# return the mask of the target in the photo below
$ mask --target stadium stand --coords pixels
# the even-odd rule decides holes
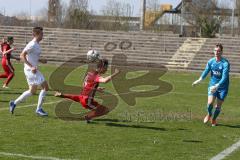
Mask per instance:
[[[240,65],[238,63],[238,53],[240,50],[240,46],[238,45],[240,41],[238,38],[226,37],[208,39],[204,38],[178,37],[180,35],[169,32],[150,33],[152,32],[111,32],[107,31],[85,30],[49,28],[44,28],[44,40],[41,42],[43,55],[51,63],[62,63],[71,60],[79,60],[74,58],[81,55],[86,56],[87,51],[91,48],[98,50],[101,54],[101,56],[107,58],[111,61],[113,56],[119,54],[124,54],[127,58],[128,64],[136,63],[142,66],[158,66],[159,64],[164,65],[171,70],[195,70],[193,71],[203,70],[206,64],[207,60],[213,56],[211,52],[215,44],[221,42],[224,47],[224,55],[228,58],[232,65],[231,68],[231,72],[238,73]],[[32,39],[31,31],[31,27],[0,26],[0,37],[7,36],[14,36],[17,49],[14,54],[16,55],[20,53],[27,42]],[[119,58],[117,63],[121,63],[123,59]],[[104,49],[113,50],[108,52]],[[119,47],[122,43],[122,49]]]

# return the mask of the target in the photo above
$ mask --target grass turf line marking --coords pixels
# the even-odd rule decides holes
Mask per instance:
[[[238,142],[227,148],[209,160],[221,160],[225,158],[227,156],[228,156],[233,152],[240,147],[240,139]]]
[[[16,106],[16,108],[26,108],[34,106],[37,106],[37,104],[30,104],[30,105]],[[61,100],[57,101],[50,102],[44,103],[42,104],[47,105],[48,105],[56,103],[61,102]],[[1,108],[0,111],[4,110],[8,110],[9,108],[10,107],[6,108]]]
[[[4,152],[0,152],[0,155],[5,156],[15,157],[19,157],[33,159],[48,160],[77,160],[75,159],[62,159],[54,157],[49,157],[35,156],[20,154],[10,153]]]
[[[202,96],[207,97],[207,93],[191,93],[181,92],[177,92],[171,91],[173,92],[169,92],[161,95],[177,94],[180,95],[189,95],[193,96],[191,95],[198,96]],[[117,96],[131,94],[135,94],[135,92],[147,92],[145,91],[153,92],[161,92],[161,91],[141,90],[136,90],[138,91],[133,91],[116,94],[118,93],[115,94],[112,94],[112,95]],[[97,95],[95,96],[96,98],[101,97],[105,97],[112,96],[110,95],[103,95],[99,96]],[[230,95],[227,97],[230,97],[234,99],[238,99],[240,98],[236,96],[232,96]]]

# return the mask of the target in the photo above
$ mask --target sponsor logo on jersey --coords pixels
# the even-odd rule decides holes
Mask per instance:
[[[221,76],[221,72],[217,71],[214,71],[213,69],[213,75],[220,76]]]

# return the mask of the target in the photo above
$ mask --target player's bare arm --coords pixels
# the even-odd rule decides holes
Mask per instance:
[[[14,50],[16,49],[14,48],[12,48],[8,50],[3,52],[4,55],[9,53],[13,51]]]
[[[117,69],[115,69],[115,72],[111,75],[104,78],[102,77],[99,78],[99,82],[102,83],[106,83],[110,81],[111,79],[112,81],[112,77],[113,78],[118,74],[121,72]]]

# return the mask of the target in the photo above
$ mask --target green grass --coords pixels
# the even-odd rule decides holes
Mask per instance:
[[[50,90],[46,99],[45,103],[53,102],[54,103],[44,105],[44,109],[50,114],[47,118],[42,118],[35,115],[35,105],[28,107],[20,107],[37,103],[37,95],[31,97],[24,102],[18,105],[15,111],[15,115],[10,115],[8,108],[9,101],[18,97],[27,87],[22,64],[15,64],[16,71],[16,75],[10,85],[10,89],[0,89],[0,152],[3,152],[33,156],[56,157],[66,159],[97,160],[121,160],[125,159],[130,160],[155,160],[159,159],[170,160],[174,159],[181,160],[204,160],[209,159],[214,156],[240,139],[239,81],[239,77],[231,77],[231,83],[228,96],[224,104],[222,113],[219,118],[219,126],[213,128],[209,125],[203,125],[202,120],[206,113],[207,91],[208,80],[206,80],[200,85],[195,88],[191,88],[191,83],[198,78],[200,73],[192,73],[170,72],[159,78],[173,85],[173,90],[169,93],[154,97],[138,98],[135,106],[130,106],[117,95],[118,106],[107,115],[97,119],[90,125],[78,120],[72,121],[66,121],[62,120],[56,116],[55,111],[56,102],[61,99],[52,96],[54,92]],[[75,69],[65,80],[65,85],[81,86],[86,67]],[[40,69],[47,79],[56,68],[54,65],[44,65]],[[80,104],[73,103],[70,110],[74,113],[86,113]],[[141,90],[150,90],[157,87],[147,84],[131,88],[132,91]],[[111,94],[117,94],[112,83],[103,85]],[[144,74],[144,72],[132,72],[127,75],[129,79],[138,77]],[[239,159],[240,152],[236,151],[225,159]],[[0,159],[8,159],[13,160],[27,158],[4,156],[0,154]],[[118,87],[126,87],[123,82],[118,84],[123,85]],[[102,94],[98,94],[100,99]]]

